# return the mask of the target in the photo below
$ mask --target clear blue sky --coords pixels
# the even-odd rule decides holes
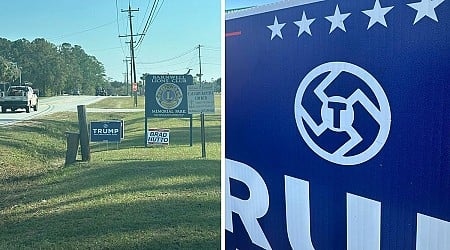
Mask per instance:
[[[12,1],[0,1],[1,21],[0,37],[13,41],[24,38],[31,41],[37,38],[43,38],[54,44],[59,45],[65,42],[75,45],[80,45],[89,55],[93,55],[104,64],[107,76],[114,80],[123,81],[126,70],[124,60],[129,54],[129,38],[121,38],[117,36],[129,34],[129,22],[127,13],[122,13],[121,9],[127,9],[130,1],[132,9],[139,9],[138,13],[133,11],[133,30],[134,34],[141,33],[146,21],[154,0],[16,0]],[[221,0],[160,0],[161,7],[159,12],[150,27],[141,45],[136,51],[137,72],[138,78],[144,73],[163,73],[182,74],[186,73],[188,68],[192,68],[191,74],[195,75],[199,72],[198,57],[198,50],[193,49],[201,43],[203,80],[218,79],[221,75]]]

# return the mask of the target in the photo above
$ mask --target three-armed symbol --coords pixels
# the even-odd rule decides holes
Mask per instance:
[[[383,147],[388,137],[391,121],[391,114],[388,100],[381,86],[375,78],[365,70],[360,67],[350,63],[344,62],[330,62],[321,65],[315,68],[307,74],[301,82],[296,94],[294,108],[295,106],[295,117],[298,129],[303,139],[312,150],[321,157],[331,162],[342,165],[356,165],[367,161],[376,155]],[[354,155],[346,155],[364,139],[353,126],[354,118],[354,110],[353,105],[358,101],[379,125],[379,130],[375,139],[369,147],[362,152]],[[346,72],[355,76],[367,85],[376,96],[379,108],[359,88],[346,98],[339,96],[327,96],[325,90],[342,72]],[[307,87],[318,77],[325,73],[329,73],[320,84],[313,91],[322,103],[321,112],[321,123],[317,124],[304,107],[302,103]],[[351,138],[333,152],[328,152],[318,145],[311,137],[305,127],[305,122],[316,136],[320,136],[328,129],[335,132],[344,132]]]

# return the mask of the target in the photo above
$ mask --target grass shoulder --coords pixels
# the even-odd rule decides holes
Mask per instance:
[[[0,248],[137,248],[160,249],[219,249],[220,243],[220,114],[207,116],[206,122],[207,144],[207,159],[201,159],[199,119],[194,115],[193,146],[189,147],[189,119],[149,119],[151,127],[171,129],[171,142],[167,147],[144,148],[144,112],[131,113],[87,113],[88,121],[101,120],[125,120],[125,139],[119,144],[91,143],[91,160],[88,164],[80,162],[64,167],[65,146],[64,131],[77,131],[77,113],[60,113],[4,128],[0,133],[1,168],[0,179]],[[112,103],[100,104],[96,107],[108,106]],[[108,97],[105,101],[110,99],[117,103],[116,99]]]

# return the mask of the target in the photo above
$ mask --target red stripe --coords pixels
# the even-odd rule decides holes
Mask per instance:
[[[225,34],[226,37],[237,36],[241,35],[241,31],[237,31],[235,32],[230,32]]]

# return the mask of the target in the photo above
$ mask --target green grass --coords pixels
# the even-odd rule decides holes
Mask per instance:
[[[134,97],[126,96],[122,96],[120,97],[109,97],[98,102],[88,105],[87,108],[111,108],[130,109],[135,108],[134,105]],[[145,98],[142,96],[138,96],[137,99],[137,104],[138,104],[136,108],[140,109],[144,109],[145,107]]]
[[[216,249],[220,247],[220,114],[206,116],[207,158],[202,160],[199,130],[199,118],[194,115],[194,145],[189,147],[189,121],[185,119],[149,119],[149,127],[171,128],[171,145],[166,147],[144,148],[144,122],[143,113],[88,113],[87,120],[125,119],[125,140],[119,144],[91,143],[91,159],[90,163],[80,162],[64,167],[65,143],[64,131],[77,131],[77,113],[60,113],[9,127],[2,127],[0,133],[0,249]],[[107,98],[111,101],[116,102],[115,98]]]

